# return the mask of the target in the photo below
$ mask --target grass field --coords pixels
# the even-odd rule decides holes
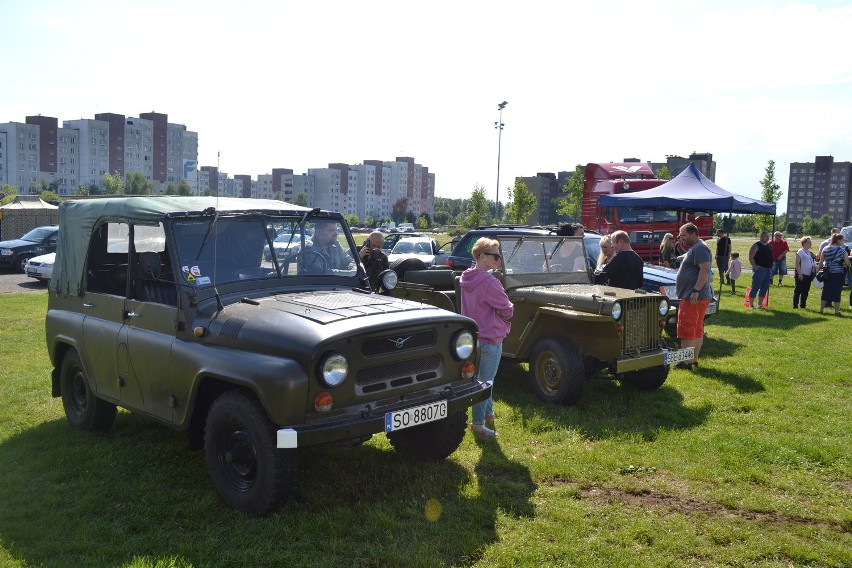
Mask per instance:
[[[637,393],[606,380],[593,380],[578,406],[544,406],[531,395],[524,365],[502,365],[494,388],[499,441],[479,444],[468,434],[458,451],[444,462],[424,464],[397,456],[382,435],[359,448],[304,451],[300,456],[300,488],[294,501],[272,517],[250,518],[224,506],[212,488],[201,453],[189,452],[184,435],[123,411],[105,435],[74,431],[66,423],[60,400],[50,397],[50,369],[43,338],[47,294],[0,295],[0,336],[3,348],[0,384],[0,567],[414,566],[767,566],[852,566],[852,391],[852,369],[847,354],[852,313],[844,302],[844,318],[791,309],[792,287],[772,288],[770,310],[743,309],[741,297],[722,296],[721,313],[710,321],[698,372],[673,370],[661,390]]]

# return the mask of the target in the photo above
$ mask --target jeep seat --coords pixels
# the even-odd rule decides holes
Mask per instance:
[[[142,296],[140,299],[168,305],[176,305],[177,301],[177,296],[174,283],[161,279],[161,260],[158,252],[141,252],[138,256],[138,267],[140,275],[140,287],[137,294]]]

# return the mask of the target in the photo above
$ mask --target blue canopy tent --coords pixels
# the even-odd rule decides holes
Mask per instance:
[[[731,193],[715,184],[700,172],[694,164],[690,162],[689,166],[675,178],[655,188],[631,193],[615,194],[605,194],[600,196],[600,207],[639,207],[651,209],[680,210],[714,212],[776,214],[776,204]]]

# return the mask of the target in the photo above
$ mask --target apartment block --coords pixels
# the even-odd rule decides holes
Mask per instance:
[[[394,206],[415,214],[432,213],[434,207],[435,175],[411,157],[397,157],[392,161],[366,160],[361,164],[330,163],[327,168],[312,168],[305,174],[296,174],[289,168],[273,168],[271,174],[258,174],[255,182],[250,174],[229,175],[213,166],[198,166],[198,133],[187,130],[186,126],[168,122],[168,114],[148,112],[132,118],[119,113],[100,113],[91,117],[63,121],[61,128],[57,118],[38,115],[26,117],[26,123],[0,123],[0,184],[10,183],[22,194],[36,194],[47,188],[55,189],[60,196],[78,195],[82,188],[102,187],[105,174],[125,175],[138,172],[153,184],[153,194],[161,194],[170,186],[177,186],[185,180],[195,194],[276,199],[292,202],[299,200],[302,194],[307,205],[365,217],[385,218],[394,214]]]
[[[825,213],[831,216],[833,226],[842,226],[852,224],[852,207],[849,202],[852,198],[852,162],[835,162],[833,156],[816,156],[814,162],[806,163],[795,162],[790,164],[790,170],[787,197],[787,221],[801,224],[806,215],[813,219],[821,218]]]

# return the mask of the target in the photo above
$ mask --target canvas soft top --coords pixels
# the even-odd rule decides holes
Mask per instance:
[[[83,288],[83,275],[90,237],[96,226],[102,221],[131,221],[156,223],[170,218],[195,216],[217,212],[221,215],[257,214],[266,215],[303,215],[312,209],[276,200],[215,197],[153,196],[142,196],[63,201],[59,207],[59,236],[56,259],[50,284],[51,293],[66,295],[81,295]],[[339,218],[339,214],[315,210],[316,215]]]

